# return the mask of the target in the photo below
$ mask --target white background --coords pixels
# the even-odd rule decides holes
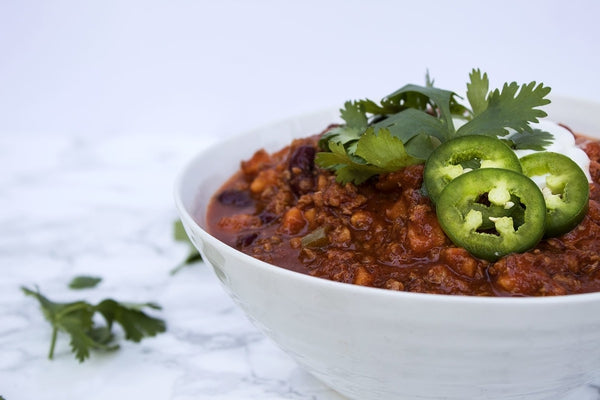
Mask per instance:
[[[325,107],[342,105],[345,100],[367,97],[378,99],[407,83],[423,83],[427,68],[438,86],[462,92],[470,69],[476,66],[489,73],[492,83],[541,81],[553,88],[553,93],[600,101],[600,23],[600,2],[592,0],[550,1],[326,1],[168,1],[143,0],[121,1],[0,1],[0,136],[28,132],[51,134],[58,131],[80,135],[99,135],[135,133],[165,133],[193,133],[202,136],[220,137],[293,115]]]

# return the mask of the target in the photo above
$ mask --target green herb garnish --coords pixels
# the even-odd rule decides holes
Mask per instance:
[[[529,122],[538,122],[538,118],[546,117],[546,113],[536,107],[549,104],[550,100],[546,98],[551,89],[535,82],[531,82],[520,86],[515,82],[504,84],[502,90],[496,89],[486,95],[487,102],[481,102],[482,93],[489,86],[487,74],[483,74],[478,70],[474,70],[470,75],[471,81],[467,93],[467,98],[475,102],[470,106],[478,111],[471,120],[460,128],[455,134],[459,135],[480,134],[492,136],[504,136],[508,134],[510,128],[518,132],[530,131]]]
[[[116,350],[119,346],[115,343],[112,328],[115,322],[121,325],[125,333],[125,339],[135,342],[140,342],[143,338],[153,336],[166,331],[166,323],[162,320],[145,314],[141,309],[148,308],[160,311],[160,306],[153,303],[132,304],[120,303],[111,299],[105,299],[95,306],[85,301],[78,301],[66,303],[59,303],[51,301],[40,293],[39,290],[34,291],[25,287],[21,287],[24,293],[37,299],[44,315],[52,326],[52,336],[48,358],[53,358],[58,332],[62,331],[69,334],[71,339],[70,343],[72,351],[81,363],[90,356],[90,350],[94,349],[107,351]],[[95,314],[101,314],[105,323],[98,325],[94,319]]]
[[[179,264],[171,270],[170,274],[173,275],[180,271],[184,267],[191,265],[197,262],[202,261],[201,255],[195,247],[191,242],[180,220],[176,220],[173,224],[173,237],[175,241],[185,243],[188,245],[189,251],[187,257]]]
[[[69,284],[69,288],[77,290],[80,289],[84,289],[93,288],[97,286],[103,279],[99,277],[89,276],[78,276],[73,278]]]
[[[553,136],[551,133],[537,129],[533,129],[529,132],[515,132],[508,137],[503,139],[508,146],[515,150],[523,150],[528,149],[538,151],[543,151],[546,147],[552,143]]]
[[[549,135],[530,128],[529,123],[538,122],[538,118],[545,117],[546,113],[538,108],[551,102],[546,97],[551,89],[535,82],[518,86],[515,82],[504,84],[503,88],[490,91],[487,75],[474,68],[467,84],[467,97],[470,108],[460,104],[456,93],[434,87],[428,73],[425,86],[409,84],[382,99],[379,104],[369,99],[346,102],[340,112],[345,124],[334,128],[325,133],[319,143],[321,150],[316,157],[316,165],[336,172],[338,182],[360,184],[376,174],[395,171],[407,166],[424,162],[438,145],[455,137],[474,134],[503,137],[512,132],[511,143],[514,148],[541,148],[548,144]],[[454,123],[455,119],[464,122],[457,130]]]

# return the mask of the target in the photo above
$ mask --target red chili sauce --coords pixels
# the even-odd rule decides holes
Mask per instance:
[[[259,259],[277,266],[317,277],[348,283],[411,292],[484,296],[534,296],[563,295],[600,291],[600,142],[578,137],[577,142],[591,159],[590,170],[591,176],[589,210],[583,221],[572,231],[560,237],[542,240],[535,248],[525,253],[508,255],[493,263],[473,257],[465,249],[454,246],[441,229],[431,202],[422,192],[423,165],[411,166],[397,172],[378,176],[358,186],[351,184],[339,185],[331,172],[316,167],[314,161],[319,135],[295,141],[273,155],[259,149],[251,159],[241,163],[241,168],[215,195],[208,209],[208,231],[230,246]]]

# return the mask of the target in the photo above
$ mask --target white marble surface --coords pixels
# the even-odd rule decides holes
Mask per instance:
[[[0,2],[0,287],[0,395],[7,399],[282,399],[341,400],[339,396],[307,374],[256,330],[227,296],[209,268],[201,263],[172,276],[168,273],[187,253],[186,247],[172,240],[171,227],[176,216],[171,195],[175,176],[191,155],[219,138],[287,116],[343,103],[346,99],[366,96],[379,97],[407,82],[421,83],[427,67],[440,86],[461,89],[472,66],[490,72],[493,82],[539,80],[551,85],[556,93],[600,101],[600,81],[594,77],[600,69],[598,4],[595,0],[557,1],[505,1],[502,5],[472,0],[432,3],[377,1],[332,1],[276,2],[131,0],[122,2],[40,1]],[[131,301],[155,301],[165,307],[158,315],[167,321],[168,332],[138,344],[124,343],[119,351],[108,354],[97,353],[80,365],[70,353],[67,337],[59,336],[54,361],[46,359],[51,332],[34,299],[22,295],[20,285],[38,285],[44,294],[56,301],[84,298],[94,301],[109,297]],[[80,274],[100,275],[104,280],[96,289],[76,293],[65,288],[71,278]],[[599,388],[590,385],[568,400],[600,400]]]
[[[55,135],[50,139],[41,135],[0,138],[2,165],[0,207],[0,264],[4,273],[0,283],[0,394],[7,399],[105,399],[109,398],[188,399],[338,399],[336,395],[304,372],[251,325],[223,291],[208,265],[198,264],[185,268],[172,277],[168,272],[186,256],[187,248],[171,239],[171,226],[176,217],[171,194],[174,177],[185,159],[205,144],[190,135],[172,136],[168,142],[158,135],[124,135],[87,139],[72,135]],[[54,361],[46,359],[51,332],[34,299],[24,296],[19,289],[20,285],[39,286],[44,294],[56,301],[84,298],[94,301],[107,297],[136,302],[155,301],[165,307],[158,315],[167,320],[168,332],[137,344],[126,343],[115,353],[95,353],[81,365],[70,354],[67,335],[59,335]],[[65,285],[78,274],[97,274],[104,279],[97,288],[83,291],[68,290]]]

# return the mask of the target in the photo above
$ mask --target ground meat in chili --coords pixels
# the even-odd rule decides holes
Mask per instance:
[[[290,145],[272,155],[261,149],[250,159],[241,163],[241,170],[229,180],[214,197],[207,214],[210,233],[231,246],[263,261],[301,273],[342,282],[401,291],[484,296],[530,296],[561,295],[600,291],[600,142],[577,137],[577,141],[591,159],[590,172],[592,177],[589,210],[584,220],[572,231],[560,237],[543,240],[534,249],[522,254],[512,254],[492,263],[471,256],[466,250],[454,246],[441,230],[432,204],[422,191],[423,165],[410,166],[399,171],[376,177],[358,186],[351,184],[339,185],[331,172],[318,168],[314,162],[319,135],[293,141]]]

